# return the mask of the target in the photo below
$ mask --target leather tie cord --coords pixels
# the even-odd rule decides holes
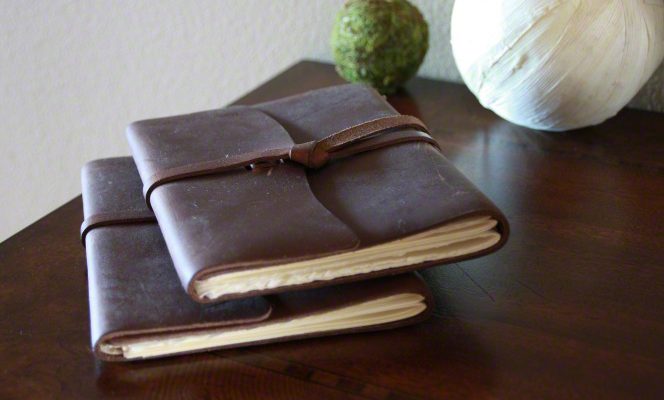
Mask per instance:
[[[271,149],[227,157],[223,159],[191,164],[164,170],[152,177],[146,186],[145,194],[149,206],[149,194],[161,184],[191,177],[207,175],[247,166],[273,163],[282,160],[289,160],[300,164],[308,168],[320,168],[331,160],[390,145],[411,141],[423,141],[431,144],[438,148],[437,142],[428,135],[426,126],[417,118],[405,115],[393,115],[365,122],[337,132],[317,141],[295,144],[289,148]],[[150,210],[135,210],[118,212],[94,214],[83,221],[80,230],[81,241],[85,247],[85,237],[92,229],[103,226],[156,222],[156,218]],[[394,132],[398,128],[413,128],[416,132]],[[375,140],[369,142],[364,140],[371,137]],[[385,135],[372,137],[381,133]]]
[[[427,134],[428,130],[424,123],[415,117],[407,115],[392,115],[368,121],[339,131],[319,140],[294,145],[289,148],[270,149],[229,156],[215,160],[189,164],[163,170],[155,174],[146,181],[144,187],[144,195],[147,203],[150,208],[150,195],[155,188],[162,184],[188,178],[219,173],[234,169],[255,165],[275,163],[283,160],[296,162],[308,168],[320,168],[331,160],[383,147],[411,141],[424,141],[439,149],[437,142]],[[416,130],[395,132],[396,129],[409,129]]]
[[[80,230],[80,236],[84,247],[85,245],[85,237],[92,229],[103,226],[117,225],[121,225],[138,223],[157,222],[156,218],[152,212],[148,210],[139,210],[135,211],[127,211],[107,213],[102,213],[94,214],[83,221]]]

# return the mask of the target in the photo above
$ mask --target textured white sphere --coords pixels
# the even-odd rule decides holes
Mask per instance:
[[[630,101],[653,73],[664,57],[664,0],[456,0],[452,14],[451,38],[454,57],[458,68],[466,84],[484,106],[513,123],[536,129],[560,131],[598,124],[613,116]]]

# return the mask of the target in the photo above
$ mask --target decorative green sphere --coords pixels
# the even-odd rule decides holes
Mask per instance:
[[[337,71],[342,77],[351,82],[360,82],[370,84],[382,93],[391,93],[413,76],[419,68],[428,50],[428,25],[417,8],[405,0],[348,0],[338,14],[331,36],[331,43]]]

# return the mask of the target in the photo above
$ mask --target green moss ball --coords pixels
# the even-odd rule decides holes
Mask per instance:
[[[428,50],[428,25],[417,8],[405,0],[349,0],[338,13],[331,37],[331,43],[337,71],[342,77],[351,82],[360,82],[370,84],[382,93],[391,93],[413,76],[419,68]]]

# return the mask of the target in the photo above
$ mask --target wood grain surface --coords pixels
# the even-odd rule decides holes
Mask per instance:
[[[503,210],[512,224],[512,237],[498,253],[476,260],[432,268],[423,273],[436,295],[437,307],[434,318],[417,326],[384,332],[309,340],[136,363],[109,364],[96,361],[90,353],[85,258],[77,235],[82,216],[80,196],[0,244],[0,399],[101,398],[337,399],[484,398],[664,398],[664,114],[627,110],[600,126],[564,133],[547,133],[516,127],[481,107],[464,86],[416,78],[401,92],[388,99],[401,112],[418,116],[430,127],[444,154]],[[329,65],[302,61],[237,101],[248,104],[343,82]]]

